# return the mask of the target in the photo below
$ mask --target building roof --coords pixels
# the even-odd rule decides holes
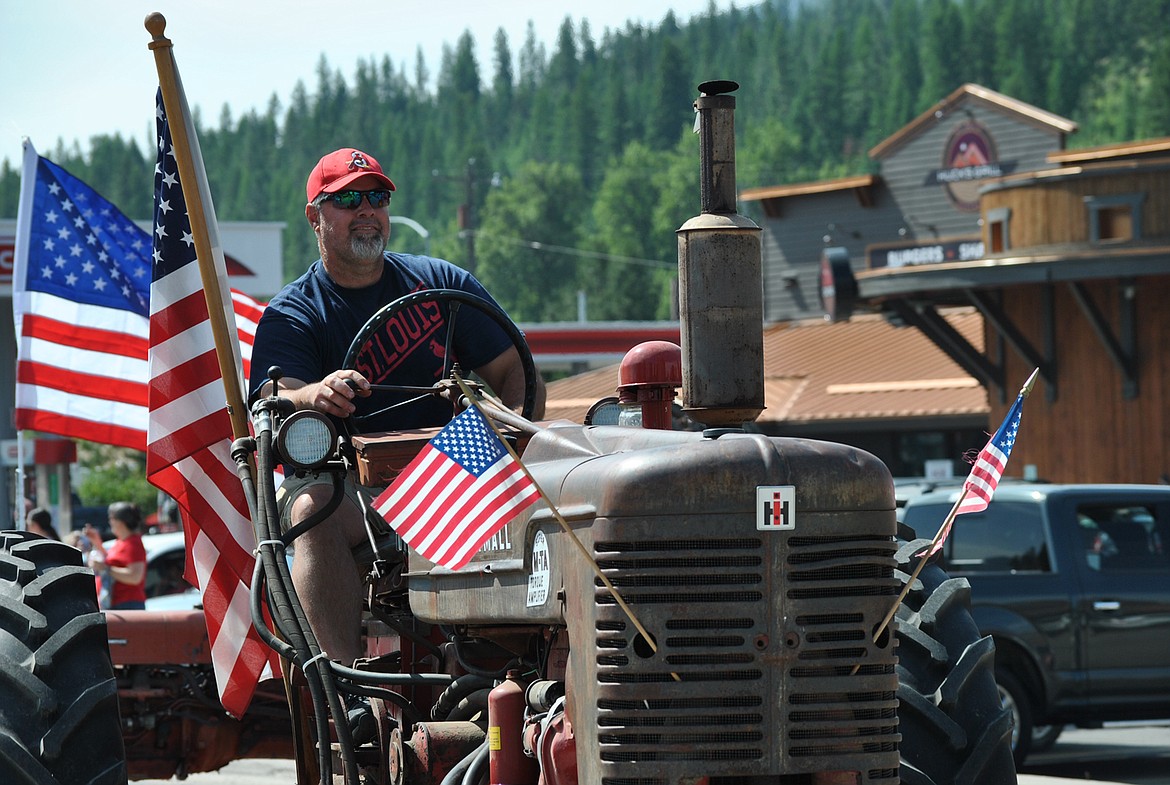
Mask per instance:
[[[739,198],[743,201],[755,201],[834,192],[844,190],[872,187],[879,179],[874,175],[861,175],[820,181],[776,186],[768,186],[745,189],[740,193]]]
[[[1066,135],[1077,130],[1078,125],[1073,121],[984,87],[971,83],[963,85],[893,134],[869,150],[869,157],[875,159],[885,158],[906,143],[934,125],[940,117],[946,115],[962,103],[972,100],[996,107],[1038,127],[1049,128]]]
[[[841,323],[831,323],[820,320],[803,320],[778,324],[765,332],[764,359],[767,380],[799,379],[803,382],[786,401],[766,399],[769,410],[760,419],[796,425],[829,420],[882,420],[986,414],[989,408],[986,390],[917,329],[895,327],[878,314],[866,314]],[[983,347],[983,320],[973,308],[957,308],[941,312],[948,322],[975,347]]]
[[[781,426],[836,422],[886,421],[928,417],[985,416],[990,411],[986,390],[918,330],[893,326],[878,314],[866,314],[838,324],[815,319],[781,323],[764,329],[765,409],[757,421]],[[549,383],[546,419],[567,419],[581,423],[591,403],[616,393],[618,374],[617,364]],[[975,347],[983,347],[983,320],[973,308],[957,308],[941,311],[946,320]]]
[[[1170,155],[1170,137],[1159,138],[1092,147],[1050,152],[1047,157],[1050,163],[1064,165],[1089,163],[1124,158]]]

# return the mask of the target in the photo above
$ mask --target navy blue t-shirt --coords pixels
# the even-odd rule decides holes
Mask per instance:
[[[252,358],[250,401],[255,399],[271,365],[280,366],[284,376],[312,383],[341,368],[353,339],[372,316],[384,306],[405,295],[423,289],[459,289],[495,303],[473,275],[442,259],[386,252],[384,273],[379,284],[359,289],[340,288],[327,274],[319,259],[301,277],[284,287],[270,302],[258,324]],[[442,376],[448,314],[446,305],[431,301],[405,309],[373,336],[352,366],[372,383],[429,386]],[[462,307],[457,316],[453,353],[465,374],[488,363],[513,344],[498,324],[470,307]],[[357,430],[364,432],[443,425],[452,418],[452,405],[445,400],[430,395],[424,400],[393,409],[372,419],[359,421]],[[368,399],[358,399],[358,414],[374,412],[408,396],[401,393],[376,393]]]

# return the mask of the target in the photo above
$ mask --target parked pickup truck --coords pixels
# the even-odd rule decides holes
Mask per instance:
[[[996,676],[1004,702],[1012,708],[1016,723],[1012,749],[1021,764],[1032,745],[1034,727],[1095,726],[1106,721],[1170,718],[1170,485],[1060,485],[1002,484],[986,511],[958,516],[943,549],[941,566],[951,575],[970,582],[973,616],[982,634],[993,636],[996,646]],[[959,495],[956,490],[925,493],[907,501],[902,520],[921,537],[932,538]]]

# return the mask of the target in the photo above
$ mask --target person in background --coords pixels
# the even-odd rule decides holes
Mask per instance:
[[[103,562],[111,580],[109,610],[140,610],[145,608],[146,553],[139,530],[142,519],[138,507],[130,502],[115,502],[108,507],[108,520],[116,541],[108,550],[104,546],[99,532],[91,526],[86,525],[85,534],[91,544],[90,565],[97,572]]]
[[[60,541],[61,539],[52,522],[52,514],[47,508],[41,507],[33,508],[27,515],[26,520],[26,529],[30,532],[49,539]]]

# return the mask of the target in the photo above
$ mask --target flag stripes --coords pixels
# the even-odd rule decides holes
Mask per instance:
[[[16,427],[147,451],[148,479],[178,501],[189,550],[187,579],[202,589],[218,689],[225,709],[238,717],[245,711],[257,682],[275,658],[251,628],[249,586],[254,562],[249,512],[230,452],[231,429],[207,306],[173,158],[160,126],[159,164],[156,173],[156,229],[153,238],[88,186],[25,145],[13,275],[13,307],[18,349],[14,417]],[[236,313],[236,331],[250,345],[263,304],[241,294],[229,300]],[[219,256],[219,283],[227,281]],[[225,349],[235,358],[239,350],[228,345]]]
[[[957,513],[975,512],[985,509],[989,503],[1007,464],[1008,456],[990,442],[979,455],[966,481],[968,493],[958,509]]]
[[[244,493],[231,456],[232,423],[226,407],[224,382],[216,350],[229,353],[231,366],[238,369],[239,349],[235,336],[242,330],[252,330],[260,304],[247,298],[229,300],[224,286],[225,310],[240,302],[248,311],[243,328],[238,325],[228,346],[217,346],[204,289],[204,278],[191,240],[192,231],[160,90],[156,113],[158,120],[158,158],[155,181],[156,220],[153,277],[150,300],[149,403],[147,474],[152,483],[173,495],[182,511],[188,557],[188,580],[200,587],[220,701],[226,710],[238,717],[245,712],[259,679],[272,675],[275,657],[251,626],[250,585],[255,564],[255,538]],[[220,286],[226,275],[201,158],[180,85],[181,116],[173,119],[187,130],[196,183],[188,183],[201,193],[207,225],[199,228],[210,245],[215,277],[210,286]]]
[[[415,551],[432,562],[451,569],[462,568],[486,540],[539,498],[539,491],[519,462],[508,452],[477,409],[473,407],[464,411],[430,440],[387,489],[375,501],[374,507]]]

